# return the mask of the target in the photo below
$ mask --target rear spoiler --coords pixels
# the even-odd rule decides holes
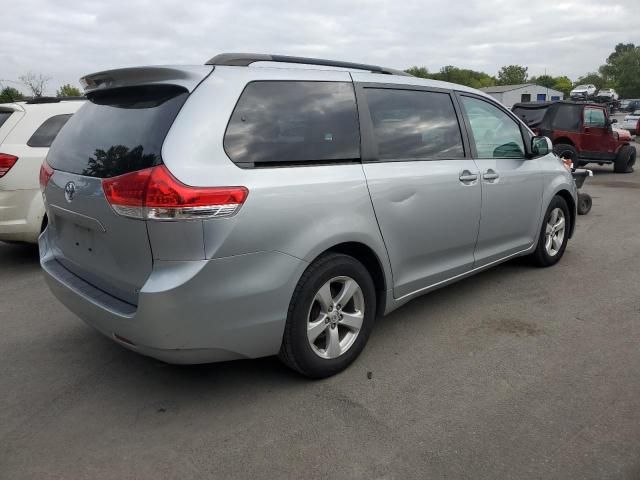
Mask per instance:
[[[178,67],[164,66],[148,66],[117,69],[99,72],[87,75],[81,78],[80,82],[87,94],[99,91],[116,88],[145,85],[176,85],[182,87],[191,92],[196,88],[198,84],[212,72],[215,67],[209,66],[182,66]]]

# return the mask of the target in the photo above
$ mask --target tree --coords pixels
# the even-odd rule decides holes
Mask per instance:
[[[640,46],[623,53],[614,60],[615,72],[615,83],[618,93],[624,98],[636,98],[640,97]]]
[[[503,66],[498,73],[498,79],[497,81],[498,85],[508,85],[521,84],[526,83],[528,76],[528,67],[524,67],[519,65],[509,65],[507,66]]]
[[[581,77],[576,81],[576,85],[593,84],[599,90],[606,86],[606,82],[604,78],[599,74],[595,72],[591,72],[586,75]]]
[[[563,92],[564,96],[568,97],[573,86],[573,82],[569,78],[565,76],[559,76],[554,79],[554,83],[551,88]]]
[[[540,86],[543,86],[547,88],[553,88],[554,85],[556,81],[552,76],[544,74],[537,77],[531,77],[530,82],[534,83]]]
[[[56,93],[56,97],[71,97],[82,96],[82,92],[76,87],[75,87],[70,84],[64,84],[58,89]]]
[[[621,43],[616,46],[614,51],[608,57],[605,64],[598,69],[600,73],[607,83],[613,85],[622,97],[635,97],[640,96],[640,45],[636,46],[632,43],[626,44]]]
[[[12,87],[4,87],[0,92],[0,103],[9,103],[25,99],[22,93],[16,89]]]
[[[430,75],[427,68],[423,67],[414,66],[404,71],[416,77],[423,78],[430,78]]]
[[[41,97],[43,94],[47,84],[52,77],[45,76],[41,74],[36,74],[32,72],[29,72],[24,75],[18,78],[29,90],[33,97]]]
[[[434,79],[463,85],[475,88],[480,88],[488,86],[495,85],[495,79],[486,73],[467,69],[463,69],[449,65],[442,67],[438,73],[431,76]]]

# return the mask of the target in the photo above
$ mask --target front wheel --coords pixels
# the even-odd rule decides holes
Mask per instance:
[[[343,254],[331,253],[322,256],[311,264],[303,274],[294,292],[289,309],[281,348],[279,356],[283,362],[293,369],[311,378],[324,378],[340,372],[353,362],[364,348],[372,329],[376,314],[376,294],[374,284],[366,268],[354,258]]]
[[[563,255],[567,245],[570,219],[570,213],[566,202],[561,196],[555,196],[552,200],[546,212],[540,232],[536,249],[533,254],[532,257],[536,265],[540,267],[548,267],[553,265],[558,262]]]

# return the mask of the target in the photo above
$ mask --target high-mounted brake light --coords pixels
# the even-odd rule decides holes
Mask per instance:
[[[182,184],[172,175],[164,165],[154,167],[102,180],[102,186],[106,198],[116,213],[128,217],[140,219],[165,220],[198,219],[228,217],[235,214],[247,198],[248,190],[244,187],[193,187]]]
[[[44,191],[50,179],[54,172],[54,171],[45,160],[42,164],[40,169],[39,178],[40,187],[42,191]]]
[[[4,177],[13,166],[14,166],[18,159],[16,156],[4,153],[0,153],[0,178]]]

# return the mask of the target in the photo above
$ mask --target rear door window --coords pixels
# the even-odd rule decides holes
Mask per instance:
[[[187,91],[180,87],[168,85],[154,85],[122,88],[107,90],[89,95],[88,101],[70,118],[65,127],[55,139],[47,156],[47,162],[55,169],[82,175],[101,178],[111,177],[150,167],[161,163],[161,147],[167,133],[188,95]]]
[[[486,101],[462,95],[461,99],[469,120],[476,148],[477,158],[483,159],[502,158],[525,158],[524,144],[521,131],[517,122],[499,108]]]
[[[308,164],[341,161],[358,161],[360,157],[360,143],[359,126],[353,84],[345,82],[274,81],[256,81],[248,84],[242,94],[231,117],[224,138],[225,151],[232,161],[243,167]]]
[[[50,147],[53,141],[59,132],[73,114],[63,114],[51,117],[44,121],[33,134],[27,142],[27,145],[31,147]]]
[[[411,160],[456,159],[464,158],[464,150],[460,128],[451,98],[448,93],[425,91],[375,88],[366,88],[365,91],[378,150],[378,157],[381,161],[390,160]]]

